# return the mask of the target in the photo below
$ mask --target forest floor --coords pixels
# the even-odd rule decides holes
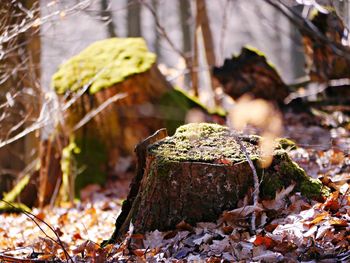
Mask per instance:
[[[293,186],[279,192],[274,200],[262,201],[258,208],[250,206],[246,199],[241,201],[242,208],[224,212],[216,223],[199,223],[194,227],[183,222],[178,225],[176,230],[167,232],[154,231],[145,235],[133,234],[131,229],[123,243],[100,248],[99,244],[110,237],[121,206],[121,201],[126,195],[128,188],[128,182],[121,182],[110,184],[104,189],[94,186],[85,189],[83,201],[73,208],[55,207],[42,210],[35,209],[31,212],[37,218],[23,214],[0,214],[0,262],[49,262],[115,262],[159,262],[182,262],[186,261],[207,262],[258,261],[270,262],[350,262],[350,191],[348,182],[350,182],[350,127],[342,126],[343,118],[338,114],[324,116],[320,119],[301,114],[286,114],[285,119],[285,135],[293,139],[300,146],[295,150],[290,151],[290,155],[311,177],[320,178],[333,191],[329,198],[320,202],[307,200],[298,194],[289,195]],[[257,213],[257,229],[254,234],[250,229],[250,219],[254,208]],[[316,124],[322,122],[322,126]],[[45,221],[47,225],[39,220]]]

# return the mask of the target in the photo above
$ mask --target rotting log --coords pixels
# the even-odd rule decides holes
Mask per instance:
[[[134,233],[143,233],[157,229],[162,231],[172,229],[182,220],[191,224],[202,221],[215,221],[223,211],[236,208],[238,201],[245,196],[254,183],[251,169],[233,133],[229,128],[215,124],[199,123],[201,124],[189,124],[179,127],[174,135],[157,141],[151,145],[146,139],[147,150],[143,146],[145,157],[144,167],[138,171],[143,171],[143,176],[137,175],[137,180],[139,180],[137,194],[132,184],[132,192],[127,199],[128,207],[123,207],[122,211],[116,222],[116,228],[110,240],[106,241],[111,243],[120,241],[132,222],[134,229]],[[282,140],[276,147],[271,166],[264,169],[259,168],[260,153],[258,144],[261,138],[257,136],[238,135],[256,167],[261,181],[260,188],[260,198],[267,199],[274,198],[276,191],[295,183],[294,191],[299,191],[305,196],[311,198],[321,198],[327,191],[319,180],[308,177],[302,169],[289,158],[285,149],[286,140]]]
[[[251,47],[243,47],[240,54],[229,59],[225,59],[224,64],[220,67],[213,67],[213,74],[222,86],[224,91],[234,99],[237,99],[243,95],[248,93],[254,97],[276,102],[281,103],[289,94],[288,88],[281,78],[274,66],[268,61],[263,53],[256,49]]]

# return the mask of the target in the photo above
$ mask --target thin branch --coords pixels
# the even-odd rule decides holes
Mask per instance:
[[[70,260],[73,262],[73,260],[65,248],[63,243],[54,228],[43,220],[39,218],[33,214],[22,209],[20,211],[35,223],[39,229],[43,232],[46,237],[61,247],[66,257],[67,263],[69,259]],[[57,239],[57,240],[54,239],[47,234],[42,228],[36,220],[37,220],[45,225],[53,232]],[[0,199],[0,200],[13,208],[18,209],[18,208],[13,205],[13,204],[2,199]]]
[[[74,127],[73,130],[74,131],[80,128],[90,121],[93,118],[107,107],[112,103],[113,103],[128,96],[127,95],[126,93],[120,93],[122,94],[117,94],[109,98],[95,109],[86,114]]]
[[[139,0],[141,4],[147,8],[151,13],[154,18],[157,29],[161,35],[168,43],[173,50],[186,61],[187,61],[186,57],[187,57],[185,53],[184,53],[178,48],[176,46],[172,40],[170,38],[167,33],[165,29],[162,25],[158,16],[158,15],[154,9],[151,5],[151,4],[144,0]]]
[[[254,184],[253,201],[254,210],[252,214],[251,223],[251,228],[254,233],[256,230],[256,214],[258,205],[259,195],[259,189],[260,183],[259,185],[259,180],[256,169],[251,159],[247,150],[243,144],[237,133],[234,130],[233,135],[238,144],[239,144],[240,148],[244,154],[247,161],[252,171],[253,175]]]

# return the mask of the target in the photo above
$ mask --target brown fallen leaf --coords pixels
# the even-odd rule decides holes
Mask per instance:
[[[249,205],[235,209],[230,211],[226,211],[224,212],[222,217],[223,221],[233,221],[234,219],[241,218],[245,217],[253,213],[254,211],[259,212],[263,211],[264,209],[258,204],[257,206]]]
[[[77,232],[75,233],[74,233],[72,237],[73,241],[80,240],[78,239],[83,239],[80,234],[81,233]]]
[[[68,223],[68,212],[65,213],[61,215],[60,216],[58,219],[58,224],[61,226],[63,226]]]
[[[339,150],[334,149],[333,152],[332,156],[331,154],[330,162],[334,165],[336,165],[342,163],[344,160],[345,156],[343,152]]]
[[[50,254],[45,254],[47,255],[42,255],[37,259],[45,261],[47,260],[51,260],[50,261],[54,259],[56,257],[54,255]]]
[[[43,221],[45,220],[46,214],[42,211],[40,212],[36,214],[35,213],[35,217],[40,220]]]
[[[268,225],[267,225],[264,227],[265,231],[270,232],[272,233],[276,228],[278,225],[279,224],[270,224]]]

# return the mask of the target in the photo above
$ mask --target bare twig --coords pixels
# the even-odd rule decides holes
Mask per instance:
[[[47,223],[43,220],[39,218],[33,214],[22,209],[20,211],[35,223],[39,229],[43,232],[46,237],[61,247],[65,255],[67,263],[70,259],[71,262],[73,262],[73,260],[71,256],[69,254],[64,246],[64,245],[59,236],[53,227]],[[57,239],[57,240],[54,239],[47,234],[42,228],[36,220],[37,220],[45,225],[53,232]],[[0,199],[0,200],[8,205],[13,208],[18,209],[17,207],[16,207],[12,204],[2,199]]]
[[[74,127],[73,130],[74,131],[82,127],[83,126],[98,114],[111,104],[117,101],[126,97],[128,95],[125,93],[120,93],[122,94],[117,94],[109,98],[95,109],[86,114]]]
[[[256,230],[256,214],[258,207],[259,192],[259,188],[260,184],[259,185],[259,180],[256,169],[252,161],[246,148],[243,144],[237,133],[234,130],[233,135],[238,144],[239,144],[240,148],[244,154],[247,161],[252,171],[253,175],[254,185],[253,200],[253,204],[254,210],[252,214],[251,223],[251,230],[254,231]]]
[[[139,0],[141,4],[147,8],[151,13],[154,18],[157,29],[162,37],[166,40],[172,49],[181,57],[186,61],[187,61],[186,57],[187,57],[185,53],[184,53],[177,47],[176,46],[167,33],[165,29],[162,25],[158,16],[158,15],[154,9],[151,5],[151,4],[144,0]]]

